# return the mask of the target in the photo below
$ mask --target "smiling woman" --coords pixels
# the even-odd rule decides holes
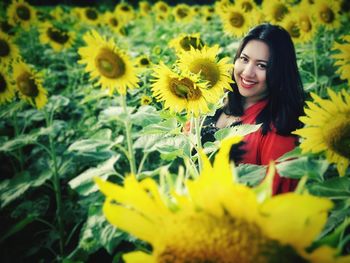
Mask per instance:
[[[230,156],[237,162],[261,165],[267,165],[271,160],[275,160],[295,147],[298,138],[290,134],[300,126],[298,116],[303,115],[303,88],[297,67],[294,47],[290,36],[286,30],[281,27],[269,24],[261,24],[250,31],[241,43],[236,53],[233,77],[235,81],[233,85],[233,91],[228,92],[226,103],[223,108],[219,109],[213,117],[207,118],[202,134],[205,135],[205,140],[213,140],[214,136],[208,136],[208,129],[212,134],[219,129],[240,124],[262,124],[261,128],[257,131],[246,136],[244,140],[244,146],[239,149],[241,156]],[[297,182],[287,178],[280,178],[277,173],[274,179],[273,190],[274,194],[286,192],[293,190]],[[232,149],[231,155],[238,152]]]

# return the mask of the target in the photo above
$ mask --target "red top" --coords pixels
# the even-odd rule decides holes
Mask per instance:
[[[260,165],[268,165],[271,160],[276,160],[285,153],[290,151],[296,147],[297,137],[293,136],[286,136],[278,135],[273,128],[272,131],[268,131],[266,135],[263,135],[261,128],[257,131],[246,135],[244,139],[245,144],[242,148],[246,151],[242,158],[241,163],[255,164]],[[273,182],[273,195],[286,192],[293,191],[297,184],[298,180],[281,177],[276,173]],[[240,117],[243,124],[255,124],[256,117],[267,104],[267,100],[263,100],[247,108],[243,116]]]

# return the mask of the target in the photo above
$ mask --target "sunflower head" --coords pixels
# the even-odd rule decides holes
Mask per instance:
[[[44,23],[43,23],[39,31],[40,31],[40,41],[44,44],[48,44],[56,51],[60,51],[66,48],[67,48],[71,47],[74,41],[74,33],[68,30],[61,27],[58,27],[48,22]]]
[[[340,11],[340,1],[334,1],[320,0],[315,3],[314,8],[315,8],[316,20],[319,24],[324,26],[328,29],[332,29],[339,28],[340,24],[338,12]]]
[[[8,66],[11,61],[19,56],[19,51],[16,45],[12,43],[11,38],[7,35],[1,32],[0,33],[0,65]]]
[[[190,6],[189,6],[186,4],[179,4],[177,5],[176,5],[173,11],[174,16],[176,21],[179,22],[186,22],[190,21],[193,17],[193,11]]]
[[[112,92],[116,89],[120,94],[125,94],[127,88],[133,88],[137,86],[138,79],[136,75],[136,71],[134,65],[122,51],[118,49],[114,42],[103,37],[96,31],[90,31],[83,38],[88,45],[79,49],[78,51],[82,58],[78,63],[87,64],[86,70],[90,72],[92,78],[96,78],[99,80],[99,84],[104,88],[108,88]]]
[[[224,31],[228,34],[238,37],[244,35],[249,28],[252,20],[251,20],[245,12],[241,9],[236,7],[237,6],[230,5],[225,12],[221,13],[220,17],[221,17],[223,23]]]
[[[169,46],[174,48],[177,52],[190,51],[191,47],[195,49],[199,49],[200,51],[204,45],[204,43],[200,37],[200,34],[198,33],[194,33],[196,34],[182,34],[175,38],[169,42]]]
[[[10,21],[10,24],[19,24],[25,28],[29,28],[30,24],[36,20],[36,13],[33,7],[31,6],[23,0],[13,0],[11,4],[8,8],[7,13],[8,16]]]
[[[15,91],[14,86],[8,77],[8,73],[6,68],[5,67],[1,67],[0,76],[0,105],[9,102],[13,99],[15,95]]]
[[[140,104],[143,105],[148,105],[152,103],[152,97],[145,95],[143,95],[140,100]]]

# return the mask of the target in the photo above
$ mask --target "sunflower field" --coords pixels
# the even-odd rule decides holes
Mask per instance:
[[[86,1],[81,4],[36,5],[34,1],[12,0],[0,2],[0,252],[0,262],[241,262],[350,262],[350,5],[348,0],[222,0],[204,4],[157,1]],[[259,125],[241,125],[216,131],[215,142],[201,143],[201,130],[204,120],[222,106],[225,90],[231,90],[233,59],[240,41],[250,28],[264,22],[282,26],[290,33],[295,45],[300,73],[306,95],[305,115],[300,118],[305,127],[295,131],[299,138],[300,145],[268,166],[229,163],[228,155],[231,146],[240,142],[244,136],[259,129]],[[300,179],[295,192],[272,196],[271,183],[276,170],[283,177]]]

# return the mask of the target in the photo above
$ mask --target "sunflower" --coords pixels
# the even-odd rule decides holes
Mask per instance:
[[[190,51],[191,47],[195,49],[202,49],[204,45],[204,43],[200,37],[200,33],[187,34],[183,33],[173,39],[169,42],[169,46],[175,49],[177,51],[176,52],[180,53],[184,51]]]
[[[343,44],[335,42],[333,46],[333,50],[341,51],[339,53],[335,54],[331,56],[336,59],[335,65],[339,67],[337,71],[337,72],[340,76],[341,79],[347,80],[350,85],[350,35],[345,35],[347,36],[343,36],[344,43]]]
[[[116,5],[114,10],[114,14],[119,18],[121,19],[124,24],[125,24],[129,22],[133,19],[135,18],[135,12],[132,6],[127,3],[124,2]]]
[[[7,16],[9,19],[10,24],[17,24],[21,25],[24,29],[28,29],[32,23],[36,21],[36,14],[35,9],[23,0],[13,0],[11,4],[9,6],[7,10]]]
[[[211,96],[214,101],[218,101],[221,96],[223,95],[225,90],[232,90],[230,84],[233,83],[230,72],[231,72],[233,67],[232,63],[227,63],[230,59],[227,57],[218,60],[217,56],[219,52],[219,45],[214,46],[210,48],[206,46],[199,50],[192,49],[188,52],[180,54],[178,63],[179,67],[182,71],[188,71],[195,74],[200,74],[202,80],[206,81],[208,86],[208,90],[211,94]]]
[[[89,71],[92,79],[98,78],[98,83],[104,88],[108,88],[111,94],[116,90],[121,94],[126,94],[127,88],[133,88],[137,86],[138,78],[133,64],[126,55],[120,50],[116,46],[112,39],[107,39],[101,36],[97,31],[93,30],[85,34],[83,38],[87,45],[86,47],[81,47],[78,51],[82,59],[78,62],[86,65],[86,71]]]
[[[142,16],[148,16],[150,13],[152,9],[151,6],[148,1],[140,1],[139,4],[139,12],[141,15]]]
[[[170,13],[171,9],[169,5],[166,2],[162,1],[157,1],[153,6],[153,11],[156,15],[158,14],[163,16],[164,17],[168,17]]]
[[[80,19],[84,22],[89,25],[96,25],[101,22],[100,19],[100,15],[98,11],[94,8],[90,7],[85,7],[87,8],[82,8],[77,10],[81,13],[80,15]]]
[[[235,2],[235,6],[236,6],[242,9],[245,13],[249,13],[255,11],[253,10],[257,9],[257,7],[256,2],[255,4],[254,0],[236,0]]]
[[[11,61],[19,56],[19,51],[16,45],[12,43],[12,42],[9,36],[1,32],[0,33],[0,66],[2,65],[4,66],[9,65],[9,64]]]
[[[230,262],[319,262],[320,257],[325,262],[346,262],[350,257],[334,258],[335,250],[328,247],[321,247],[308,254],[306,249],[321,231],[327,221],[327,212],[334,206],[329,199],[303,194],[290,193],[273,197],[267,197],[261,200],[253,189],[239,184],[234,181],[233,165],[229,164],[229,154],[232,143],[238,143],[242,138],[233,137],[224,140],[212,167],[206,155],[202,154],[204,168],[200,176],[193,180],[187,179],[181,192],[171,188],[166,194],[154,179],[148,178],[138,182],[133,175],[125,177],[123,187],[97,178],[94,180],[106,198],[103,207],[103,212],[109,222],[115,226],[149,243],[152,248],[152,254],[136,251],[124,255],[123,259],[127,262],[215,262],[219,263]],[[268,177],[271,179],[274,171],[271,167]]]
[[[210,112],[207,103],[210,93],[207,91],[205,83],[199,81],[198,76],[187,73],[180,75],[174,72],[162,63],[155,67],[153,76],[157,79],[153,79],[152,91],[155,98],[159,101],[164,101],[164,108],[174,112],[181,112],[185,109],[188,114],[192,113],[196,116]]]
[[[23,62],[19,61],[13,65],[13,77],[17,91],[18,91],[20,98],[24,100],[32,105],[40,110],[47,102],[47,92],[42,85],[43,80],[42,79],[42,74],[36,72]]]
[[[300,117],[300,120],[307,126],[294,132],[294,133],[304,138],[300,146],[304,153],[311,152],[313,153],[326,152],[327,160],[331,163],[336,163],[338,171],[341,176],[345,175],[347,167],[349,166],[350,154],[350,93],[344,90],[336,94],[333,90],[328,89],[328,93],[331,99],[323,99],[314,93],[310,93],[314,101],[312,102],[307,102],[308,109],[305,109],[306,116]]]
[[[291,37],[294,43],[301,43],[302,41],[302,36],[299,22],[298,18],[292,13],[286,15],[282,23],[280,24],[284,27]]]
[[[303,43],[311,41],[314,38],[317,31],[317,27],[312,18],[312,16],[309,11],[311,8],[311,6],[305,2],[306,3],[302,3],[296,7],[292,13],[293,15],[298,21],[301,36],[300,38]]]
[[[314,17],[317,24],[325,26],[326,29],[330,30],[335,29],[340,27],[340,19],[339,15],[340,7],[340,1],[318,0],[317,0],[313,6],[314,8]]]
[[[106,12],[103,16],[104,23],[113,31],[117,33],[119,33],[121,28],[123,25],[122,21],[113,13],[111,12]]]
[[[143,95],[140,100],[140,104],[143,105],[148,105],[152,103],[152,97],[145,95]]]
[[[143,55],[136,58],[136,63],[137,67],[144,68],[149,68],[151,66],[151,62],[148,56],[147,55]]]
[[[262,5],[263,13],[267,15],[267,21],[272,23],[275,24],[280,24],[283,20],[286,15],[290,12],[290,6],[285,2],[287,1],[279,0],[272,0],[268,1],[264,1]]]
[[[241,8],[236,7],[232,5],[230,5],[226,10],[226,11],[221,13],[220,15],[223,25],[224,30],[226,33],[235,37],[240,37],[244,35],[248,30],[250,26],[252,23],[250,16],[244,12],[243,12]]]
[[[7,20],[3,19],[1,19],[0,22],[0,32],[2,32],[10,36],[16,35],[15,34],[14,29],[14,25],[10,24]]]
[[[4,104],[11,101],[14,98],[15,94],[15,90],[14,86],[8,77],[7,67],[6,69],[4,66],[0,66],[0,105]]]
[[[62,49],[70,48],[72,45],[74,41],[75,36],[74,32],[60,28],[48,22],[46,22],[41,25],[39,30],[40,34],[39,39],[42,44],[48,44],[57,52],[64,50]]]
[[[173,14],[175,18],[176,22],[188,22],[192,20],[194,15],[193,10],[189,5],[185,4],[178,4],[174,7],[173,12]]]

